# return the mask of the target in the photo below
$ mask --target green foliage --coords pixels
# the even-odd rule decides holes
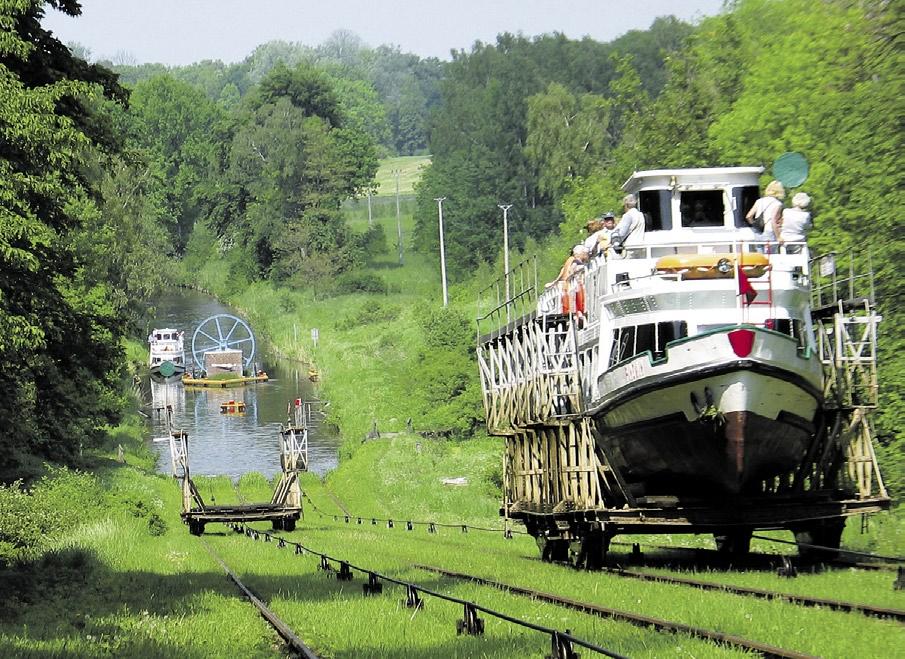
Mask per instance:
[[[156,185],[153,193],[160,195],[158,222],[167,226],[175,251],[182,251],[197,221],[202,217],[205,207],[205,192],[217,163],[218,155],[215,126],[224,120],[223,110],[196,88],[166,75],[161,75],[137,84],[131,95],[128,130],[136,147],[142,149],[146,163],[139,179],[152,179]]]
[[[588,40],[572,41],[559,34],[530,38],[508,34],[498,35],[495,45],[476,44],[470,53],[456,53],[442,85],[443,103],[433,116],[430,148],[434,159],[419,188],[415,244],[424,251],[435,251],[439,242],[434,198],[445,197],[450,218],[445,238],[450,272],[455,279],[463,279],[479,262],[492,260],[500,243],[500,203],[511,203],[510,242],[518,248],[531,238],[547,237],[562,221],[559,200],[579,177],[587,175],[622,137],[623,117],[643,103],[647,95],[631,61],[647,72],[663,68],[669,50],[677,47],[689,28],[675,20],[656,23],[658,48],[652,48],[650,39],[628,38],[616,46]]]
[[[327,289],[331,280],[357,260],[357,249],[345,228],[338,206],[345,198],[359,194],[369,185],[378,164],[373,139],[354,121],[345,126],[343,111],[328,76],[304,64],[291,69],[281,65],[273,69],[234,117],[215,177],[221,181],[210,190],[215,194],[207,208],[207,222],[223,245],[238,246],[256,267],[246,280],[270,276],[297,286],[307,281]]]
[[[5,393],[0,402],[0,471],[13,470],[31,454],[61,461],[76,459],[82,447],[100,443],[105,425],[116,420],[123,403],[117,377],[122,364],[120,342],[129,316],[144,288],[139,279],[146,272],[143,246],[124,241],[122,254],[108,248],[134,228],[124,213],[103,213],[114,191],[117,174],[103,170],[118,161],[114,151],[121,146],[109,100],[124,101],[125,94],[108,71],[73,57],[53,36],[39,26],[45,2],[31,1],[4,5],[1,16],[4,28],[0,49],[0,243],[0,385]],[[53,3],[72,16],[80,10],[76,2]]]
[[[104,493],[94,475],[62,468],[49,468],[48,473],[28,490],[20,479],[8,485],[0,484],[0,564],[36,556],[46,549],[52,541],[65,531],[85,522],[95,516],[102,507]]]
[[[335,294],[369,293],[384,294],[387,292],[387,285],[380,277],[359,272],[351,272],[340,275],[336,280]]]

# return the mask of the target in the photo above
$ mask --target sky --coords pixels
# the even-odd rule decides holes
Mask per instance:
[[[73,19],[48,6],[43,25],[65,43],[77,42],[89,49],[93,60],[104,59],[127,63],[157,62],[174,66],[209,59],[230,63],[244,60],[258,45],[275,39],[315,46],[323,42],[338,28],[353,31],[371,48],[387,43],[423,57],[449,59],[451,50],[469,50],[475,41],[493,42],[500,32],[522,33],[531,36],[558,31],[573,39],[588,36],[600,41],[609,41],[633,29],[646,29],[656,17],[671,14],[690,22],[719,12],[724,0],[395,0],[391,2],[349,0],[82,0],[83,15]]]

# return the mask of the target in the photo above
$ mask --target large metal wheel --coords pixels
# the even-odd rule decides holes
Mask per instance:
[[[247,370],[254,360],[256,342],[252,331],[247,322],[235,316],[228,314],[217,314],[206,319],[200,323],[193,334],[191,347],[194,364],[197,369],[203,367],[204,361],[204,354],[208,352],[230,350],[241,350],[243,354],[243,368]]]

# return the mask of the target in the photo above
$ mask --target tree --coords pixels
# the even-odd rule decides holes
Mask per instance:
[[[608,128],[612,105],[603,97],[592,94],[574,95],[560,83],[550,83],[545,92],[529,98],[527,119],[528,127],[526,154],[531,162],[537,169],[537,183],[539,191],[560,200],[577,177],[588,175],[603,157],[610,146],[608,138]]]
[[[130,112],[131,124],[123,126],[135,146],[147,151],[154,176],[168,183],[163,187],[165,215],[160,218],[168,228],[175,251],[181,253],[197,220],[203,215],[203,204],[196,192],[213,172],[217,158],[217,147],[213,140],[215,124],[223,120],[223,114],[219,107],[198,90],[169,76],[158,76],[137,85],[131,95]]]
[[[372,181],[377,165],[374,141],[355,121],[347,118],[328,77],[304,64],[291,71],[278,65],[248,97],[237,117],[223,171],[218,203],[212,206],[207,220],[217,234],[238,244],[256,264],[259,275],[297,284],[304,277],[325,279],[352,265],[356,255],[339,211],[342,200],[361,193]],[[335,270],[325,266],[336,263]]]
[[[84,229],[92,224],[107,231],[96,201],[100,197],[98,165],[118,146],[109,116],[96,110],[102,98],[125,99],[111,72],[78,59],[40,26],[45,2],[37,0],[2,5],[0,20],[5,29],[0,44],[0,384],[5,394],[0,400],[0,469],[16,468],[30,453],[57,460],[73,459],[81,448],[100,439],[104,425],[115,420],[120,409],[118,375],[122,360],[120,341],[125,328],[117,313],[121,310],[108,283],[97,278],[95,256],[78,253]],[[79,4],[71,0],[57,0],[51,5],[70,15],[79,15]]]

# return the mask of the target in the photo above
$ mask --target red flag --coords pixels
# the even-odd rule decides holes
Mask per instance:
[[[757,296],[757,292],[750,283],[747,277],[740,267],[738,270],[738,295],[745,295],[746,306],[752,304]]]

